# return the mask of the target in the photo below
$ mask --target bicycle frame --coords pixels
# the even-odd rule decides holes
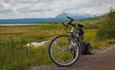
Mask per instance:
[[[75,38],[76,38],[81,44],[83,40],[84,30],[83,29],[84,25],[80,24],[78,24],[77,28],[75,24],[73,24],[71,23],[75,20],[73,19],[72,18],[67,16],[68,20],[69,19],[71,20],[66,24],[65,25],[62,21],[62,24],[66,27],[71,26],[71,29],[70,34]]]
[[[76,30],[74,27],[71,27],[71,30],[69,36],[70,34],[71,38],[76,40],[77,42],[82,43],[83,39],[83,35],[85,34],[80,35],[79,33],[82,33],[80,30],[84,31],[82,30],[84,29],[80,29]],[[76,32],[77,30],[77,33]]]

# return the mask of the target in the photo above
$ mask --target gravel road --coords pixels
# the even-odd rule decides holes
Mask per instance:
[[[73,66],[69,67],[58,67],[55,65],[54,64],[48,65],[39,66],[28,69],[31,70],[115,70],[115,45],[113,45],[113,46],[101,49],[97,49],[93,51],[94,53],[94,55],[82,55],[78,61]]]

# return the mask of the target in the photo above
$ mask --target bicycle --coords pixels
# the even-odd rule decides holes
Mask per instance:
[[[62,23],[65,27],[69,27],[69,26],[71,27],[71,31],[67,34],[63,35],[59,35],[54,38],[53,39],[50,43],[48,49],[48,53],[51,60],[52,62],[53,60],[53,63],[59,66],[64,67],[73,65],[78,59],[81,51],[80,48],[81,44],[82,46],[83,40],[84,31],[83,29],[84,25],[80,24],[76,24],[78,25],[71,23],[75,20],[70,17],[66,17],[71,20],[67,23],[68,24]]]

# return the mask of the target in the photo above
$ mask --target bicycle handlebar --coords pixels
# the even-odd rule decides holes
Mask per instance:
[[[76,25],[71,23],[75,20],[74,19],[68,16],[66,17],[71,20],[66,24],[62,22],[62,24],[66,27],[68,27],[70,25],[75,28],[76,28]],[[78,24],[77,27],[79,28],[83,28],[85,26],[81,24]]]
[[[68,27],[70,25],[74,27],[75,27],[75,25],[71,23],[75,20],[74,19],[68,16],[66,17],[71,20],[67,23],[67,25],[62,22],[62,24],[66,27]]]

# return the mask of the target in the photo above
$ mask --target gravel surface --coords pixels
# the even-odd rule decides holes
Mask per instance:
[[[113,47],[109,47],[101,49],[97,49],[93,51],[94,53],[94,55],[82,55],[78,61],[73,66],[67,67],[59,67],[53,64],[49,65],[46,65],[34,67],[33,67],[28,70],[115,70],[115,45],[111,46]]]

